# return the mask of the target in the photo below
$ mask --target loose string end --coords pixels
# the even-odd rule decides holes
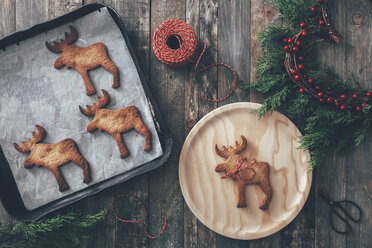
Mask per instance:
[[[167,217],[165,216],[164,226],[163,227],[159,234],[156,236],[151,236],[148,232],[146,225],[142,222],[137,220],[127,220],[120,218],[117,214],[115,210],[115,203],[118,198],[125,197],[133,199],[139,203],[142,207],[145,217],[146,218],[147,217],[147,213],[146,209],[144,205],[139,199],[134,196],[125,194],[123,194],[113,198],[112,203],[112,208],[113,214],[118,221],[126,223],[134,223],[142,225],[146,234],[148,238],[153,239],[159,238],[163,233],[166,227],[167,223]]]

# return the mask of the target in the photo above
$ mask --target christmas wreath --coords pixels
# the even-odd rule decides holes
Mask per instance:
[[[372,121],[371,105],[372,101],[372,92],[355,86],[359,84],[358,79],[354,76],[348,76],[347,80],[343,80],[330,68],[320,68],[315,59],[316,53],[314,44],[319,38],[337,44],[341,42],[342,38],[333,25],[330,16],[330,0],[272,0],[279,10],[284,22],[283,26],[273,26],[266,29],[260,36],[263,53],[262,57],[257,61],[256,81],[251,84],[247,84],[245,88],[261,93],[264,97],[262,107],[257,111],[260,117],[271,111],[279,111],[286,115],[299,126],[303,134],[300,138],[300,147],[309,150],[311,157],[310,163],[312,169],[321,164],[326,154],[333,148],[340,152],[351,145],[358,146],[365,138]]]

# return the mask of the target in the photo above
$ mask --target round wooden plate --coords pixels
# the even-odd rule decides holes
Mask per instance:
[[[180,155],[179,168],[179,179],[182,192],[186,202],[191,210],[202,223],[212,230],[224,236],[236,239],[256,239],[268,236],[282,229],[294,219],[302,208],[309,194],[312,178],[308,163],[310,157],[307,151],[296,149],[299,145],[298,138],[301,134],[295,125],[287,118],[278,112],[273,112],[260,119],[253,111],[262,105],[254,103],[234,103],[219,108],[209,113],[196,124],[187,137]],[[225,160],[216,154],[214,148],[215,144],[221,145],[234,145],[236,140],[241,143],[241,134],[247,138],[248,146],[241,154],[249,159],[255,158],[259,161],[267,161],[270,165],[270,181],[273,191],[273,196],[267,211],[259,209],[259,205],[263,199],[263,193],[257,185],[247,185],[245,195],[247,202],[247,208],[237,208],[237,191],[232,179],[221,179],[222,173],[215,172],[215,166]]]

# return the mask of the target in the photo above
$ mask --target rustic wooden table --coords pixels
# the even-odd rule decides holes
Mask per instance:
[[[175,69],[167,67],[158,61],[151,50],[151,40],[152,34],[158,25],[167,19],[176,18],[188,22],[196,31],[198,38],[208,43],[208,50],[203,62],[223,61],[234,67],[243,81],[253,81],[255,68],[254,63],[261,53],[257,35],[270,25],[281,24],[277,11],[270,0],[204,0],[108,0],[104,2],[119,12],[129,33],[130,39],[148,83],[174,139],[173,153],[166,164],[158,169],[132,179],[79,202],[73,205],[89,211],[94,211],[110,207],[112,198],[116,195],[124,193],[135,195],[143,201],[149,211],[147,221],[151,234],[156,234],[161,230],[164,217],[168,216],[168,224],[165,232],[159,239],[149,240],[144,234],[141,225],[119,223],[109,211],[105,221],[92,231],[93,239],[83,247],[276,247],[372,247],[372,239],[370,235],[372,228],[372,200],[368,195],[365,185],[372,177],[372,172],[369,158],[372,150],[372,135],[357,149],[343,155],[330,153],[323,164],[315,171],[312,189],[306,204],[296,219],[281,231],[264,239],[249,241],[234,240],[218,235],[201,224],[190,211],[183,198],[178,181],[178,158],[184,141],[188,133],[198,120],[216,107],[233,102],[242,101],[260,101],[259,97],[248,93],[240,88],[227,100],[218,104],[207,102],[200,97],[202,92],[215,98],[223,96],[230,90],[232,79],[230,72],[222,68],[215,69],[196,77],[191,66]],[[332,66],[344,77],[350,72],[355,73],[362,79],[365,88],[372,88],[372,68],[370,64],[372,51],[372,2],[368,0],[335,0],[332,8],[335,24],[344,37],[343,43],[339,46],[322,43],[322,52],[318,62],[325,65]],[[90,2],[81,0],[0,0],[0,37],[61,15]],[[325,188],[336,199],[349,199],[355,201],[363,208],[364,214],[362,222],[357,225],[353,225],[354,231],[346,237],[333,232],[328,223],[328,207],[315,193],[319,187]],[[142,218],[142,213],[133,202],[121,201],[118,205],[118,213],[123,217]],[[4,223],[15,223],[0,205],[0,221]]]

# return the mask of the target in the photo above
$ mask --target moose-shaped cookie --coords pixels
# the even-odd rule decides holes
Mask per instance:
[[[91,106],[87,105],[85,110],[79,106],[80,112],[86,116],[94,116],[94,119],[89,123],[87,127],[87,131],[91,132],[98,128],[100,132],[101,131],[105,131],[110,134],[114,137],[117,143],[120,153],[120,157],[123,158],[129,155],[129,152],[125,145],[121,136],[121,133],[134,129],[139,133],[145,137],[145,146],[144,150],[148,151],[152,148],[151,141],[151,134],[149,130],[142,120],[137,108],[134,106],[130,106],[123,108],[119,110],[101,109],[109,103],[109,97],[108,92],[102,89],[103,96],[100,98],[98,95],[97,99],[97,103],[95,103]]]
[[[71,31],[70,34],[65,33],[65,39],[62,39],[59,43],[55,42],[51,46],[47,41],[46,44],[47,48],[52,52],[57,53],[62,53],[60,57],[55,61],[54,66],[56,69],[60,69],[65,65],[68,69],[73,68],[80,73],[84,81],[85,86],[87,95],[91,95],[97,93],[89,77],[88,72],[90,70],[101,66],[113,74],[113,82],[112,87],[115,88],[119,87],[119,75],[118,70],[116,66],[110,59],[107,54],[105,46],[103,43],[96,43],[86,47],[81,47],[72,45],[78,38],[78,32],[74,27],[70,26],[69,27]]]
[[[247,145],[247,141],[245,137],[241,135],[242,141],[240,145],[236,140],[235,147],[229,146],[227,149],[224,145],[220,151],[217,144],[215,146],[215,150],[218,155],[226,159],[226,161],[216,166],[215,169],[216,172],[226,172],[226,174],[220,178],[224,179],[227,178],[232,178],[236,185],[238,193],[238,200],[237,207],[242,208],[246,207],[245,190],[245,186],[248,184],[258,184],[265,195],[265,196],[260,206],[260,209],[267,209],[267,208],[272,196],[272,189],[269,180],[269,173],[270,167],[267,162],[257,162],[256,160],[248,161],[245,157],[238,155],[246,149]]]
[[[43,139],[45,132],[43,127],[39,125],[35,125],[38,131],[37,133],[33,132],[32,133],[33,138],[29,138],[27,142],[22,142],[22,146],[20,146],[15,143],[14,144],[15,149],[20,152],[31,152],[24,162],[24,167],[28,169],[32,167],[34,164],[38,167],[43,166],[47,168],[52,172],[56,179],[59,186],[59,191],[63,191],[68,189],[69,187],[59,170],[59,167],[71,161],[73,162],[83,169],[84,178],[83,182],[86,183],[90,182],[89,165],[87,161],[79,152],[74,141],[69,138],[63,140],[55,144],[44,144],[38,143]]]

